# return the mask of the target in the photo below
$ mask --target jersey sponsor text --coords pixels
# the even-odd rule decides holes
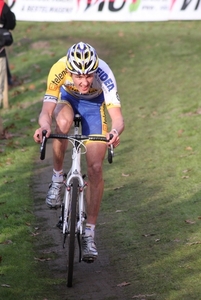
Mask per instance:
[[[98,75],[102,82],[104,82],[104,83],[106,86],[108,90],[109,91],[110,91],[114,88],[114,84],[111,78],[109,78],[108,74],[105,72],[99,67],[97,70]]]
[[[52,81],[52,83],[58,85],[59,84],[62,79],[63,81],[63,79],[68,72],[67,69],[64,69],[61,73],[55,74],[55,77]]]

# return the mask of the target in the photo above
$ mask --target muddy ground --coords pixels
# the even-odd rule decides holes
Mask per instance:
[[[93,264],[88,264],[83,262],[79,263],[77,256],[74,267],[74,273],[73,288],[67,288],[66,283],[67,270],[66,266],[67,262],[67,249],[63,249],[62,245],[63,237],[56,225],[58,221],[60,213],[60,210],[50,209],[45,205],[45,198],[52,173],[51,144],[48,140],[46,158],[43,162],[39,158],[36,162],[36,168],[34,178],[35,209],[35,213],[37,220],[38,232],[36,249],[37,247],[38,257],[41,258],[41,263],[39,267],[47,268],[51,278],[55,278],[55,282],[61,279],[62,284],[55,284],[55,289],[59,298],[65,300],[75,300],[79,299],[92,300],[122,300],[126,299],[124,295],[122,287],[117,286],[120,282],[114,269],[110,263],[110,258],[106,250],[104,245],[101,241],[101,236],[98,228],[96,231],[96,242],[99,254],[98,258]],[[104,217],[100,212],[98,222],[104,222]],[[47,300],[55,300],[53,298]],[[43,263],[43,257],[45,260]]]

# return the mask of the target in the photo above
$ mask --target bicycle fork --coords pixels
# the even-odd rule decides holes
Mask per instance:
[[[63,248],[65,248],[65,245],[66,237],[70,232],[70,225],[68,221],[69,216],[71,213],[72,199],[72,180],[73,178],[77,178],[78,183],[77,190],[77,214],[75,228],[75,233],[78,236],[82,235],[84,230],[84,223],[86,219],[85,205],[84,194],[85,187],[87,186],[87,182],[85,182],[83,177],[79,174],[78,175],[77,171],[70,175],[69,175],[67,180],[65,183],[65,191],[64,202],[62,206],[62,211],[63,231],[64,237],[63,244]]]

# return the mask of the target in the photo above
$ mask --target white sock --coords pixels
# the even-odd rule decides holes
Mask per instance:
[[[92,236],[94,239],[95,231],[95,225],[87,223],[85,229],[85,236]]]
[[[63,180],[63,170],[57,171],[56,171],[53,169],[52,181],[55,182],[62,182]]]

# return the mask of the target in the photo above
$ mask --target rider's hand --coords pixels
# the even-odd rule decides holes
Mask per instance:
[[[38,128],[35,132],[33,136],[33,137],[35,141],[35,142],[40,143],[42,143],[43,136],[42,135],[42,131],[45,130],[47,131],[46,137],[50,137],[49,136],[51,132],[51,129],[49,128]]]
[[[107,135],[107,139],[110,139],[108,143],[108,145],[111,145],[112,144],[114,148],[118,146],[120,144],[120,140],[119,135],[117,131],[118,130],[112,129]],[[111,140],[110,138],[110,134],[111,135],[113,136]]]

